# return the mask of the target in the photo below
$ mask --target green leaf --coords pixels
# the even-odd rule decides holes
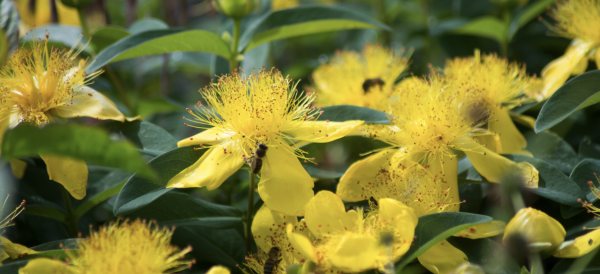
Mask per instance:
[[[304,168],[311,177],[321,179],[336,179],[342,177],[344,173],[342,172],[338,172],[325,170],[318,168],[313,165],[309,164],[303,164]]]
[[[455,237],[448,238],[448,240],[453,246],[461,250],[467,255],[470,263],[481,266],[486,273],[503,274],[512,274],[520,272],[520,267],[505,249],[503,246],[490,239],[485,238],[483,239],[471,239]]]
[[[484,16],[486,17],[481,17],[470,22],[452,31],[453,33],[470,35],[484,37],[496,40],[500,43],[504,43],[506,39],[506,27],[504,23],[494,17],[490,16]]]
[[[538,188],[524,188],[538,195],[562,204],[573,206],[582,206],[577,201],[577,199],[585,197],[578,185],[569,178],[562,172],[550,164],[542,160],[522,155],[513,154],[511,155],[503,155],[517,163],[522,162],[527,162],[533,165],[539,172],[539,183]]]
[[[61,0],[62,4],[63,4],[66,6],[71,7],[77,9],[81,9],[86,7],[91,4],[95,0]]]
[[[131,172],[118,171],[111,172],[99,181],[92,184],[88,183],[86,193],[87,193],[83,200],[74,202],[76,207],[74,213],[76,221],[88,211],[97,205],[118,194],[125,184],[126,180],[131,176]]]
[[[78,247],[78,238],[75,238],[71,239],[67,239],[49,242],[33,247],[31,247],[32,250],[39,251],[49,251],[53,250],[69,248],[70,249],[77,249]]]
[[[245,252],[244,248],[245,240],[242,234],[237,231],[242,231],[243,226],[240,225],[237,229],[214,229],[198,226],[183,226],[176,229],[172,239],[172,243],[184,247],[190,245],[194,248],[189,254],[200,263],[202,262],[209,263],[208,265],[212,265],[216,264],[225,266],[231,269],[237,269],[237,265],[244,262]]]
[[[194,150],[194,147],[186,146],[169,151],[155,158],[147,164],[154,169],[159,176],[159,180],[156,181],[141,177],[136,174],[129,179],[119,194],[115,203],[113,211],[115,216],[119,216],[127,214],[146,206],[163,195],[174,189],[165,187],[169,180],[180,172],[194,163],[202,156],[206,149],[202,149]]]
[[[143,56],[175,52],[206,52],[215,54],[227,58],[231,57],[228,45],[216,34],[201,30],[171,29],[165,29],[163,30],[151,30],[128,36],[109,46],[97,55],[95,63],[88,68],[86,72],[90,73],[109,63]]]
[[[17,274],[19,273],[19,269],[25,266],[28,262],[29,261],[12,261],[8,263],[7,262],[9,259],[6,260],[2,262],[4,263],[0,266],[0,273],[7,274]]]
[[[368,108],[349,105],[335,105],[337,106],[322,107],[323,114],[321,114],[318,120],[323,121],[327,120],[331,121],[340,122],[352,120],[362,120],[366,123],[381,124],[390,124],[386,114],[380,111]]]
[[[144,18],[146,19],[142,19],[135,22],[129,26],[128,30],[131,34],[135,34],[151,30],[164,29],[169,29],[168,25],[164,22],[158,19],[152,18]]]
[[[102,124],[103,127],[112,132],[117,132],[131,142],[136,145],[143,154],[155,157],[173,149],[177,148],[177,140],[169,133],[160,127],[149,122],[143,121],[136,121],[123,123],[115,121],[107,121]]]
[[[49,206],[45,206],[35,205],[31,206],[27,205],[25,210],[24,213],[26,214],[40,216],[53,219],[61,222],[66,223],[67,221],[67,216],[65,212],[54,207]]]
[[[590,159],[583,159],[574,169],[570,176],[571,180],[574,181],[585,195],[585,200],[591,203],[595,203],[598,199],[591,191],[587,182],[590,181],[597,185],[600,183],[596,177],[595,173],[600,173],[600,160]],[[581,206],[578,207],[581,208]]]
[[[194,197],[188,194],[175,192],[171,192],[163,195],[144,207],[132,213],[124,216],[132,219],[137,218],[156,220],[160,225],[191,226],[197,226],[222,229],[235,227],[241,225],[244,217],[244,213],[236,208],[228,206],[213,204]]]
[[[6,159],[34,156],[41,154],[60,155],[67,156],[78,159],[82,159],[90,163],[95,163],[101,165],[117,167],[126,170],[139,172],[143,176],[153,177],[154,175],[152,171],[144,162],[134,146],[127,142],[115,142],[111,141],[107,133],[102,129],[73,124],[65,125],[59,125],[55,124],[46,126],[42,128],[24,124],[22,124],[17,127],[6,132],[2,146],[2,156]]]
[[[378,28],[391,31],[389,27],[365,15],[344,7],[336,6],[323,6],[307,5],[300,7],[269,12],[254,22],[241,37],[239,50],[244,53],[257,46],[271,41],[293,37],[330,31],[349,29],[368,28]]]
[[[397,271],[401,270],[408,264],[422,254],[429,248],[445,239],[462,230],[477,224],[489,222],[493,220],[492,218],[488,216],[461,212],[445,212],[421,216],[415,229],[416,238],[414,239],[413,244],[409,250],[396,265]]]
[[[148,116],[159,113],[164,113],[183,110],[183,108],[175,105],[167,100],[162,98],[155,98],[153,99],[145,99],[138,101],[137,106],[137,111],[138,115],[140,115],[142,119],[146,119]]]
[[[112,27],[104,27],[97,30],[92,36],[91,43],[95,51],[96,52],[100,52],[109,46],[122,39],[130,35],[129,32],[120,28]]]
[[[581,142],[578,149],[580,158],[587,158],[600,159],[600,145],[597,144],[592,142],[589,138],[585,137]]]
[[[558,0],[541,0],[539,1],[535,1],[527,6],[514,16],[510,24],[509,31],[509,42],[514,35],[519,29],[542,13],[547,10],[547,8]]]
[[[546,162],[551,164],[567,174],[571,173],[578,161],[578,156],[571,146],[558,136],[553,133],[547,132],[541,132],[538,134],[529,131],[525,136],[527,140],[527,145],[526,149],[533,154],[534,157],[545,161]]]
[[[600,70],[595,70],[579,75],[568,81],[555,92],[546,102],[543,106],[538,117],[534,128],[536,132],[540,132],[549,129],[568,117],[575,111],[600,102]]]

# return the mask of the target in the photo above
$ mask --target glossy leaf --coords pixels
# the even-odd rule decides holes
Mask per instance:
[[[454,237],[447,239],[452,245],[465,253],[469,259],[470,263],[481,266],[486,273],[505,274],[520,273],[520,267],[511,256],[507,252],[501,244],[499,244],[492,240],[487,238],[471,240],[473,239]]]
[[[135,22],[129,26],[128,30],[131,34],[135,34],[151,30],[166,29],[170,28],[169,27],[166,23],[158,19],[154,18],[145,18]]]
[[[137,146],[143,154],[155,157],[168,151],[177,148],[177,140],[169,133],[160,127],[149,122],[143,121],[136,121],[123,123],[114,121],[107,121],[102,124],[102,126],[112,132],[116,132]]]
[[[321,179],[336,179],[342,177],[344,173],[343,172],[339,172],[324,170],[314,166],[313,164],[303,164],[304,168],[311,177]]]
[[[201,30],[171,29],[165,29],[161,30],[151,30],[132,35],[122,39],[108,47],[98,54],[96,58],[96,62],[86,70],[90,73],[109,63],[143,56],[175,52],[204,52],[213,53],[228,59],[230,55],[229,47],[220,37],[213,33]]]
[[[189,254],[199,262],[205,262],[211,265],[217,264],[225,266],[231,269],[237,269],[237,265],[244,261],[245,252],[243,247],[245,243],[244,236],[237,231],[241,231],[243,226],[240,225],[239,227],[230,229],[214,229],[198,226],[183,226],[177,228],[173,236],[172,243],[184,247],[190,245],[194,248]]]
[[[513,154],[504,156],[516,162],[527,162],[533,165],[539,172],[539,184],[538,188],[525,188],[528,190],[538,195],[562,204],[573,206],[581,206],[577,201],[577,199],[585,197],[578,185],[574,182],[558,169],[543,160],[522,155]]]
[[[370,28],[378,28],[391,31],[389,27],[365,15],[344,7],[336,6],[307,6],[300,7],[269,12],[260,18],[253,24],[249,26],[247,30],[241,37],[239,51],[245,52],[260,45],[271,41],[310,34],[347,29]]]
[[[591,191],[587,182],[590,181],[597,185],[599,183],[594,174],[600,172],[600,160],[592,159],[585,159],[578,164],[573,170],[569,178],[578,185],[584,195],[581,201],[586,201],[592,203],[596,203],[598,200],[594,194]],[[571,206],[561,205],[561,216],[564,218],[570,218],[582,212],[587,209],[580,205],[576,206]]]
[[[537,134],[530,132],[525,135],[527,141],[527,145],[526,149],[533,154],[534,157],[542,160],[556,167],[566,174],[570,173],[578,162],[578,158],[577,154],[569,144],[555,134],[548,132],[541,132]]]
[[[132,213],[124,216],[132,219],[139,218],[156,220],[160,225],[177,226],[197,226],[222,229],[227,228],[232,228],[241,225],[243,221],[244,213],[236,208],[228,206],[214,204],[194,197],[188,194],[176,192],[171,192],[165,194],[146,206]]]
[[[461,212],[445,212],[421,216],[415,229],[415,235],[416,237],[413,244],[409,250],[396,265],[397,271],[401,270],[408,264],[432,246],[441,241],[464,229],[468,228],[476,224],[489,222],[493,220],[492,218],[488,216]]]
[[[102,129],[73,124],[67,125],[49,125],[43,128],[22,124],[15,128],[6,132],[2,146],[2,156],[7,159],[32,156],[36,156],[40,154],[61,155],[84,160],[89,163],[93,163],[101,165],[117,167],[126,170],[139,172],[140,175],[153,177],[153,172],[144,162],[134,146],[127,142],[115,142],[111,141],[107,133]],[[43,139],[39,138],[43,135]]]
[[[478,36],[493,39],[502,44],[505,39],[506,28],[504,23],[494,17],[486,16],[474,20],[454,30],[452,33]]]
[[[88,182],[86,197],[80,201],[75,201],[74,206],[76,206],[74,213],[76,219],[78,219],[91,209],[97,205],[118,194],[123,187],[126,181],[132,174],[128,172],[117,170],[118,171],[111,172],[99,181],[92,184]]]
[[[127,214],[146,206],[163,195],[173,190],[172,188],[166,189],[165,187],[169,180],[184,169],[190,166],[198,160],[207,149],[202,149],[194,150],[194,147],[186,146],[169,151],[151,160],[148,164],[159,176],[159,180],[155,181],[136,175],[132,176],[127,182],[119,194],[115,203],[113,211],[116,217]]]
[[[541,0],[539,1],[534,1],[519,12],[513,19],[510,24],[509,29],[509,41],[518,30],[530,21],[534,19],[548,9],[553,3],[558,0]]]
[[[380,111],[368,108],[348,105],[335,105],[337,106],[322,107],[323,114],[321,114],[318,120],[324,121],[326,120],[339,122],[353,120],[362,120],[366,123],[383,124],[390,124],[386,114]]]
[[[109,46],[113,44],[121,39],[130,35],[128,31],[118,28],[114,27],[104,27],[99,29],[92,35],[91,44],[93,45],[95,52],[100,52]]]
[[[56,220],[65,223],[67,222],[67,216],[65,212],[54,207],[48,206],[35,205],[31,206],[27,205],[26,208],[27,209],[24,213],[26,214],[40,216]]]
[[[600,145],[593,143],[590,139],[586,137],[581,142],[578,149],[580,158],[587,158],[600,159]]]
[[[580,75],[568,81],[555,92],[547,101],[543,106],[538,117],[534,128],[537,133],[548,129],[565,119],[577,110],[581,109],[600,102],[600,70],[595,70]]]

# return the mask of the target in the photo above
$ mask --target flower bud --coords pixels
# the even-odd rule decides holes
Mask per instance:
[[[222,13],[231,18],[236,19],[241,19],[245,17],[252,12],[258,8],[259,4],[259,0],[213,0],[212,3],[216,10]]]
[[[525,238],[529,245],[530,251],[535,252],[553,253],[564,240],[566,232],[562,225],[557,221],[543,212],[532,208],[525,208],[520,210],[519,210],[506,226],[505,233],[503,239],[504,244],[507,244],[508,239],[512,236],[519,235]]]

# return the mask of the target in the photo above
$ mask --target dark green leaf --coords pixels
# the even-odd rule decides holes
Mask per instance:
[[[474,240],[465,238],[452,237],[447,240],[454,246],[464,252],[467,256],[470,263],[481,266],[486,273],[495,274],[507,274],[520,273],[520,267],[510,255],[506,251],[503,246],[490,239],[478,239]]]
[[[66,6],[71,7],[76,9],[80,9],[84,8],[94,2],[94,0],[61,0],[62,4],[63,4]]]
[[[214,229],[198,226],[186,226],[177,228],[173,236],[172,242],[183,247],[190,245],[193,247],[193,251],[189,254],[199,262],[206,262],[211,264],[217,264],[225,266],[231,269],[236,269],[238,264],[244,262],[245,251],[244,248],[245,242],[244,238],[238,231],[238,229]]]
[[[480,183],[489,182],[484,178],[483,178],[470,162],[468,158],[466,157],[460,160],[459,159],[458,174],[458,184],[460,185],[467,184]]]
[[[109,46],[113,44],[121,39],[130,35],[130,33],[122,29],[114,27],[104,27],[97,30],[92,36],[91,43],[94,48],[95,52],[100,52]]]
[[[136,121],[123,123],[115,121],[107,121],[102,124],[103,127],[111,131],[115,131],[137,146],[143,154],[154,157],[173,149],[177,148],[177,140],[169,133],[160,127],[149,122],[143,121]]]
[[[576,199],[585,197],[575,182],[574,182],[559,170],[545,161],[523,155],[511,154],[513,155],[503,155],[515,162],[527,162],[533,165],[539,172],[539,184],[538,188],[525,188],[528,190],[540,196],[544,197],[562,204],[573,206],[580,206]]]
[[[368,108],[348,105],[337,105],[335,106],[323,107],[323,113],[318,120],[324,121],[326,120],[340,122],[352,120],[362,120],[366,123],[383,124],[390,124],[386,114],[380,111]]]
[[[25,266],[28,262],[29,261],[13,261],[15,262],[6,263],[8,262],[3,262],[3,265],[0,266],[0,273],[7,274],[17,274],[19,273],[19,269]]]
[[[600,145],[593,143],[590,139],[586,137],[581,142],[578,149],[580,158],[587,158],[600,159]]]
[[[147,205],[173,189],[172,188],[166,189],[165,187],[170,179],[186,168],[190,166],[200,158],[206,150],[202,149],[194,150],[194,147],[186,146],[169,151],[155,158],[148,163],[150,167],[154,169],[159,176],[159,181],[154,181],[135,175],[129,179],[119,194],[114,206],[114,212],[115,216],[119,216],[130,213]]]
[[[569,144],[555,134],[548,132],[541,132],[538,134],[529,131],[525,136],[527,140],[527,145],[526,149],[533,154],[534,157],[545,161],[546,162],[551,164],[559,169],[563,172],[569,174],[577,164],[578,160],[577,154]]]
[[[242,224],[244,213],[238,209],[233,207],[214,204],[199,199],[184,193],[171,192],[161,196],[146,206],[130,214],[124,215],[127,217],[136,217],[155,220],[160,224],[164,225],[187,226],[198,226],[223,229],[236,227]]]
[[[88,127],[80,125],[49,125],[42,128],[24,124],[6,132],[2,146],[2,156],[7,159],[31,156],[36,156],[40,154],[61,155],[67,156],[78,159],[82,159],[90,163],[109,166],[118,167],[126,170],[139,172],[142,176],[153,176],[152,170],[145,164],[136,148],[128,142],[112,142],[106,132],[101,129]],[[41,136],[43,136],[43,141],[39,141]]]
[[[590,159],[585,159],[577,164],[570,176],[571,180],[572,180],[578,185],[581,190],[585,195],[585,200],[591,203],[596,202],[597,198],[591,191],[589,187],[588,180],[597,185],[599,183],[596,177],[596,173],[600,173],[600,160]]]
[[[269,12],[248,27],[247,31],[241,36],[239,51],[245,52],[257,46],[271,41],[298,36],[337,30],[364,28],[379,28],[391,31],[389,27],[365,15],[344,7],[336,6],[314,6],[308,5],[295,8]]]
[[[543,106],[535,124],[535,131],[540,132],[548,129],[565,119],[575,111],[600,102],[600,70],[595,70],[580,75],[568,81],[555,92],[547,101]]]
[[[23,212],[26,214],[40,216],[48,218],[54,219],[61,222],[66,223],[67,219],[67,214],[62,211],[54,207],[46,206],[35,205],[31,206],[27,205],[29,206],[26,206],[26,210]]]
[[[175,52],[205,52],[212,53],[229,59],[230,53],[228,45],[216,34],[201,30],[171,29],[166,29],[162,30],[152,30],[128,36],[113,44],[105,49],[97,55],[96,62],[86,70],[90,73],[109,63],[143,56]]]
[[[67,239],[50,242],[45,243],[34,247],[31,247],[32,250],[39,251],[49,251],[53,250],[69,248],[70,249],[74,249],[78,248],[78,240],[80,239],[74,238],[72,239]]]
[[[510,24],[509,31],[509,40],[511,40],[515,33],[522,27],[527,23],[535,18],[545,11],[548,10],[546,9],[558,0],[541,0],[539,1],[534,1],[523,9],[517,14],[513,18]]]
[[[496,40],[500,43],[504,43],[506,39],[506,27],[504,23],[494,17],[490,16],[486,16],[474,20],[452,31],[453,33],[470,35],[484,37]]]
[[[415,231],[416,238],[413,242],[413,244],[409,250],[396,265],[398,271],[402,270],[405,266],[434,245],[462,230],[481,223],[491,222],[493,219],[489,216],[460,212],[445,212],[441,213],[438,213],[426,215],[420,217]]]
[[[77,220],[88,211],[97,205],[118,194],[125,184],[126,180],[132,175],[131,173],[117,170],[118,171],[111,172],[99,181],[92,184],[88,181],[88,184],[85,198],[80,201],[76,201],[74,205],[76,208],[74,212],[75,217]]]
[[[242,63],[242,69],[247,73],[251,73],[252,69],[256,69],[257,70],[263,67],[268,68],[273,67],[269,63],[269,54],[271,50],[271,43],[267,43],[254,48],[244,54],[244,59]]]
[[[164,29],[169,29],[168,25],[164,22],[160,20],[153,18],[144,18],[146,19],[142,19],[135,22],[129,26],[128,30],[131,34],[135,34],[151,30]]]
[[[342,172],[329,171],[321,169],[312,165],[308,164],[304,164],[303,166],[304,168],[311,177],[321,179],[336,179],[342,177],[344,173]]]

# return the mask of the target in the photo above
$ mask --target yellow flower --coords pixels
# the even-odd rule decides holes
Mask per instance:
[[[273,272],[275,274],[285,274],[288,266],[295,263],[304,263],[306,258],[291,246],[286,234],[286,226],[291,225],[296,233],[302,233],[309,237],[309,232],[304,221],[298,221],[297,217],[289,215],[285,215],[271,210],[266,206],[263,205],[256,214],[253,220],[251,230],[256,244],[260,251],[255,255],[251,255],[247,256],[245,265],[250,269],[242,269],[246,273],[251,273],[264,274],[264,264],[268,258],[268,254],[271,249],[275,247],[279,248],[281,254],[280,258],[281,260]]]
[[[458,192],[451,190],[458,187],[448,185],[448,182],[430,173],[427,169],[416,163],[409,160],[406,160],[398,166],[387,166],[379,170],[374,181],[357,184],[361,186],[365,198],[372,197],[376,200],[391,199],[399,201],[413,209],[417,217],[435,213],[455,211],[459,211],[459,203],[457,198]],[[434,273],[448,273],[468,261],[467,256],[460,250],[452,246],[448,241],[444,240],[429,249],[418,257],[419,262],[430,271]],[[453,236],[475,239],[500,235],[504,230],[505,223],[498,221],[478,225],[464,230]]]
[[[194,261],[188,260],[182,260],[183,256],[191,250],[191,246],[182,250],[170,244],[173,231],[165,228],[159,228],[154,224],[138,220],[133,222],[125,221],[110,224],[101,228],[98,232],[93,232],[91,236],[78,242],[79,249],[66,252],[69,257],[68,265],[61,261],[49,259],[34,259],[19,270],[19,274],[48,273],[71,273],[102,274],[106,273],[123,274],[135,273],[144,274],[153,274],[164,273],[168,270],[189,268]]]
[[[392,91],[395,81],[408,66],[408,59],[403,50],[398,53],[377,44],[373,45],[366,45],[361,54],[351,51],[337,52],[331,63],[322,65],[314,71],[313,75],[315,89],[318,94],[317,103],[322,106],[341,105],[352,105],[371,108],[387,112],[388,100]]]
[[[210,268],[206,274],[230,274],[230,272],[226,267],[220,266],[214,266]]]
[[[7,128],[12,128],[23,122],[41,126],[54,121],[57,118],[68,118],[86,116],[98,119],[111,119],[121,121],[125,121],[125,116],[120,112],[112,101],[100,93],[86,86],[93,78],[99,75],[101,70],[87,75],[85,71],[87,67],[85,61],[81,60],[77,66],[72,66],[79,52],[48,48],[48,35],[44,40],[32,42],[32,50],[21,49],[17,50],[0,70],[0,143]],[[50,179],[62,184],[76,200],[85,197],[88,171],[84,161],[55,155],[39,155],[46,163]]]
[[[476,49],[474,57],[462,58],[457,58],[447,61],[444,72],[450,81],[455,81],[459,85],[463,84],[480,90],[486,107],[489,111],[488,130],[495,135],[478,136],[477,140],[487,148],[500,154],[523,154],[531,156],[529,152],[524,150],[527,145],[526,140],[511,120],[509,110],[525,101],[533,101],[523,97],[525,91],[529,89],[532,80],[526,75],[525,68],[514,63],[510,63],[505,59],[499,58],[495,55],[488,55],[480,56],[480,52]]]
[[[561,224],[556,220],[543,212],[530,208],[525,208],[518,211],[508,224],[505,233],[503,240],[506,244],[508,238],[514,235],[520,235],[526,239],[529,244],[534,244],[529,250],[550,253],[559,258],[576,258],[585,255],[600,245],[600,229],[595,228],[590,232],[571,240],[565,241],[566,232]]]
[[[2,261],[10,257],[11,258],[15,259],[25,255],[37,253],[37,252],[26,247],[22,245],[13,243],[6,238],[0,236],[0,266]],[[13,219],[25,210],[25,200],[23,200],[13,211],[4,218],[0,215],[0,235],[2,235],[7,227],[14,226]],[[8,195],[2,206],[0,212],[4,212],[4,207],[8,199]]]
[[[457,177],[458,161],[455,150],[463,151],[480,174],[489,181],[499,183],[508,175],[518,174],[524,184],[530,187],[538,187],[538,171],[530,164],[525,162],[517,164],[499,155],[476,142],[475,137],[490,134],[487,130],[479,128],[487,119],[488,111],[478,90],[465,85],[446,80],[439,76],[433,76],[429,81],[421,80],[417,81],[398,92],[399,101],[391,105],[391,125],[379,126],[372,126],[370,135],[391,145],[391,148],[385,148],[371,156],[352,164],[342,178],[338,186],[337,193],[344,201],[359,201],[366,198],[362,194],[362,185],[374,181],[380,170],[390,167],[397,168],[405,160],[410,160],[429,167],[431,173],[438,175],[450,188],[451,203],[459,203]]]
[[[21,17],[21,22],[25,31],[32,27],[45,25],[51,23],[51,18],[50,1],[54,1],[56,5],[58,19],[58,23],[64,25],[80,26],[79,16],[77,10],[63,5],[61,1],[49,0],[17,0],[17,8]]]
[[[272,0],[271,3],[271,9],[274,11],[284,9],[293,8],[299,6],[299,0]]]
[[[564,55],[546,65],[541,74],[544,82],[544,86],[541,94],[546,98],[550,96],[561,86],[562,86],[571,75],[577,75],[585,72],[588,64],[588,59],[594,59],[600,68],[600,34],[597,30],[600,26],[600,17],[597,16],[600,9],[600,0],[570,0],[558,3],[556,8],[552,10],[551,14],[558,24],[554,29],[555,32],[562,36],[573,40],[571,44],[567,49]]]
[[[333,141],[348,134],[360,126],[364,121],[333,122],[325,121],[314,121],[321,113],[319,108],[309,106],[314,99],[314,94],[301,95],[291,80],[282,76],[280,72],[261,70],[246,76],[235,73],[231,76],[224,76],[201,92],[211,109],[198,104],[196,112],[188,110],[195,118],[188,120],[199,124],[205,131],[179,142],[177,146],[204,145],[211,145],[210,149],[195,163],[181,172],[170,180],[167,187],[207,187],[209,191],[218,187],[244,164],[246,158],[251,156],[259,143],[265,143],[268,148],[262,168],[258,192],[265,203],[270,209],[289,215],[303,215],[304,206],[314,195],[313,190],[314,182],[296,158],[302,158],[305,163],[314,160],[306,157],[306,153],[295,146],[294,141],[302,141],[322,143]]]
[[[337,195],[328,191],[321,191],[307,204],[305,217],[306,225],[313,237],[308,237],[304,234],[295,232],[292,225],[288,223],[286,231],[289,241],[293,249],[312,262],[316,263],[318,272],[325,271],[351,273],[361,272],[371,269],[383,269],[386,265],[398,261],[408,250],[414,238],[414,231],[418,220],[412,209],[394,199],[381,199],[378,203],[378,207],[371,205],[371,211],[364,216],[362,209],[346,211],[342,201]],[[388,237],[390,241],[386,243],[384,239]]]

